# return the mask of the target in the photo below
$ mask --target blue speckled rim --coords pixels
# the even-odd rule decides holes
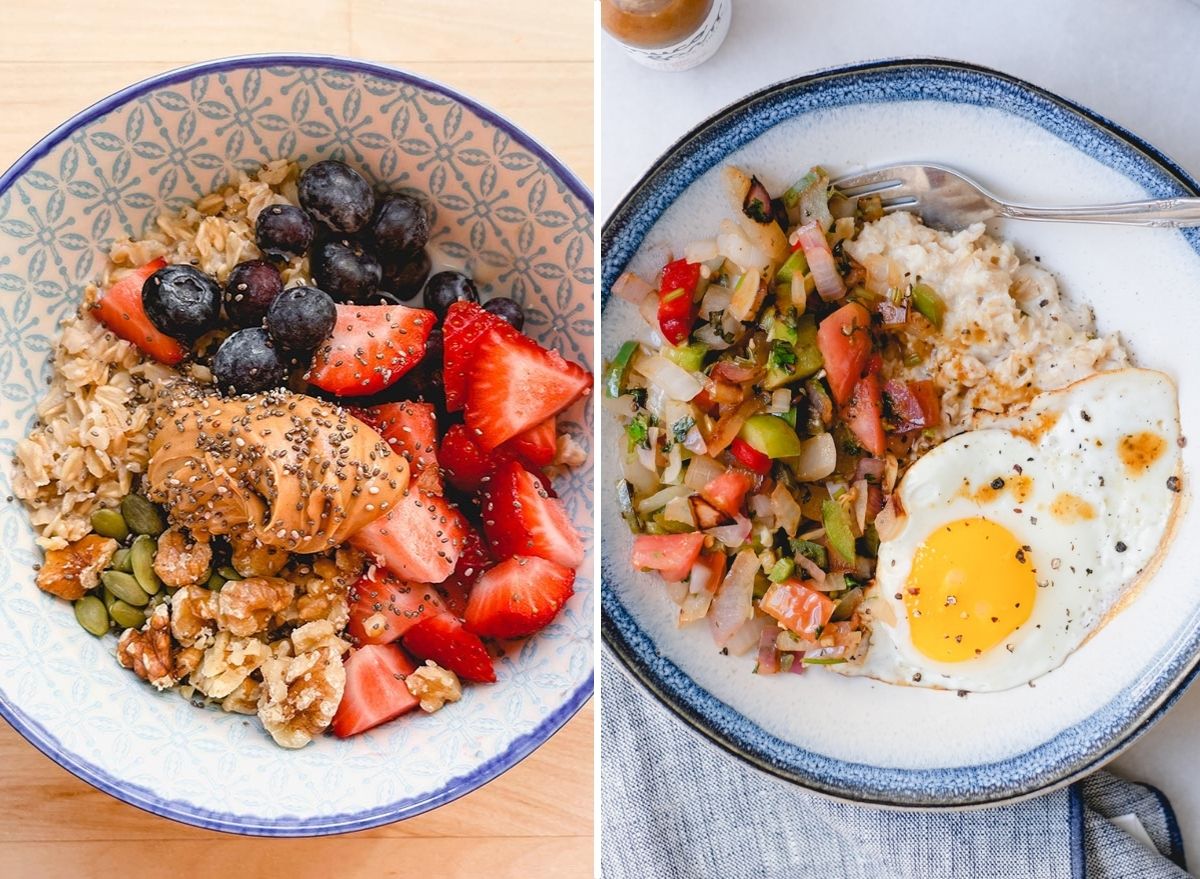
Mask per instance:
[[[64,748],[53,735],[8,701],[0,697],[0,714],[18,733],[52,760],[99,790],[145,811],[200,828],[249,835],[283,837],[326,835],[368,829],[415,816],[464,796],[510,769],[544,743],[586,703],[593,693],[592,675],[532,731],[515,739],[506,751],[430,793],[361,812],[306,818],[287,816],[271,819],[205,810],[182,800],[165,800],[149,789],[131,784],[96,767]],[[48,152],[79,129],[146,93],[203,75],[252,68],[280,66],[317,67],[370,75],[440,93],[471,110],[474,114],[505,132],[542,161],[592,213],[593,202],[590,190],[547,149],[495,111],[442,84],[387,66],[335,56],[295,54],[265,54],[230,57],[183,67],[144,80],[119,91],[89,107],[49,133],[0,177],[0,196]]]
[[[963,808],[1011,801],[1059,787],[1103,765],[1156,721],[1191,682],[1200,653],[1200,606],[1181,627],[1182,639],[1147,663],[1146,679],[1122,691],[1107,705],[1044,744],[1012,758],[981,765],[914,770],[837,760],[808,751],[774,736],[704,690],[658,649],[623,605],[611,585],[620,580],[627,566],[602,554],[601,575],[602,632],[604,641],[634,678],[690,726],[722,749],[771,775],[828,796],[864,804],[907,809]],[[879,61],[819,72],[765,88],[720,111],[677,141],[629,192],[605,224],[602,233],[602,319],[614,283],[663,211],[699,176],[779,122],[822,109],[898,101],[937,101],[995,108],[1035,124],[1089,156],[1132,179],[1156,197],[1199,194],[1200,188],[1181,168],[1149,144],[1100,115],[1017,78],[977,66],[940,59]],[[1180,232],[1200,255],[1200,229]]]

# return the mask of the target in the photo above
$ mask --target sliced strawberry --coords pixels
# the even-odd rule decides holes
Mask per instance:
[[[535,467],[545,467],[552,463],[557,453],[557,419],[552,416],[539,424],[515,436],[501,445],[498,451],[508,451],[526,463]]]
[[[437,439],[436,410],[434,404],[422,402],[401,401],[381,404],[362,411],[368,415],[371,423],[389,444],[394,451],[404,456],[412,468],[413,473],[417,474],[429,467],[437,465]]]
[[[444,499],[411,487],[386,515],[350,536],[350,543],[374,557],[391,572],[401,579],[423,583],[439,583],[445,580],[455,568],[469,525],[461,513]]]
[[[472,432],[463,424],[455,424],[450,427],[442,439],[439,458],[444,474],[451,484],[465,492],[474,492],[480,489],[495,468],[495,463],[491,456],[479,447]]]
[[[173,365],[182,361],[188,352],[180,342],[162,333],[151,323],[144,310],[142,300],[142,287],[147,279],[166,264],[165,259],[159,258],[129,273],[106,291],[92,307],[96,317],[113,333],[137,346],[143,353],[162,363]]]
[[[589,389],[592,377],[583,367],[565,360],[556,352],[545,349],[526,337],[491,329],[478,340],[466,390],[465,418],[467,426],[477,433],[479,446],[488,451],[564,410]]]
[[[738,516],[745,495],[753,484],[752,478],[745,472],[738,470],[730,470],[712,479],[701,491],[701,496],[716,508],[730,516]]]
[[[467,379],[477,354],[477,344],[480,338],[490,330],[512,337],[519,337],[520,333],[498,317],[485,310],[478,303],[461,301],[451,305],[443,322],[443,381],[445,390],[447,411],[453,412],[462,409],[465,404]]]
[[[538,478],[513,459],[501,463],[489,482],[483,504],[483,518],[484,532],[497,556],[531,555],[549,559],[569,568],[575,568],[584,561],[584,549],[578,534],[561,502],[547,494]]]
[[[704,545],[705,535],[699,532],[659,535],[639,535],[635,538],[631,560],[634,567],[646,570],[658,570],[666,582],[679,582],[688,577]]]
[[[407,632],[403,644],[412,654],[421,659],[431,660],[466,680],[481,682],[494,682],[496,678],[491,657],[477,634],[467,630],[459,619],[446,613],[426,618]]]
[[[397,645],[366,645],[351,652],[344,662],[345,676],[345,689],[331,725],[334,734],[343,738],[355,735],[391,720],[415,708],[419,702],[408,689],[405,679],[414,672],[415,666]]]
[[[515,556],[504,561],[484,574],[474,586],[466,612],[466,627],[483,637],[514,638],[532,634],[550,623],[572,595],[575,571],[543,558]]]
[[[337,305],[337,320],[332,333],[315,354],[305,379],[323,390],[343,396],[364,396],[378,392],[390,386],[411,369],[424,357],[427,339],[437,320],[431,311],[398,306]]]
[[[402,581],[383,569],[375,568],[351,587],[347,630],[356,644],[385,644],[396,640],[425,616],[443,612],[444,608],[434,587],[430,585]]]
[[[470,527],[465,537],[463,547],[454,571],[446,580],[434,587],[448,611],[459,618],[463,616],[470,592],[479,576],[494,563],[495,559],[478,531]]]

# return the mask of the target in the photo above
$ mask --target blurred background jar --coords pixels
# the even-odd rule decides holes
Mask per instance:
[[[607,33],[623,45],[629,55],[638,62],[653,69],[677,71],[693,68],[708,59],[720,46],[728,32],[731,14],[731,0],[601,0],[602,26]]]

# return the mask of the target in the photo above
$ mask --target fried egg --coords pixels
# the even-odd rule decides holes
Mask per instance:
[[[863,607],[872,634],[862,664],[839,668],[890,682],[971,691],[997,691],[1024,684],[1056,667],[1134,593],[1167,540],[1181,494],[1180,435],[1176,389],[1170,377],[1150,370],[1127,369],[1097,374],[1059,390],[1038,395],[1023,414],[953,437],[914,462],[897,487],[898,525],[880,545],[875,585]]]

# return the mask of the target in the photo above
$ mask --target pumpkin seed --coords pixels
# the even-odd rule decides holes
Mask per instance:
[[[214,592],[220,591],[226,581],[219,571],[212,573],[206,584],[206,588]]]
[[[100,637],[108,632],[110,626],[108,613],[100,598],[88,595],[74,602],[74,610],[76,618],[80,625],[91,634]]]
[[[110,570],[102,573],[101,577],[104,584],[114,596],[128,604],[138,607],[143,607],[149,602],[149,596],[140,586],[137,579],[129,574]]]
[[[103,536],[122,541],[129,535],[129,529],[123,516],[118,510],[110,508],[102,508],[96,510],[91,517],[91,524],[94,531]]]
[[[131,552],[129,548],[119,548],[115,553],[110,563],[110,568],[126,573],[132,573]]]
[[[165,523],[161,514],[156,506],[141,496],[134,494],[129,494],[121,501],[120,510],[129,529],[136,534],[157,536],[165,530]]]
[[[111,609],[112,604],[117,600],[116,598],[107,587],[101,587],[100,596],[106,608]]]
[[[222,566],[217,569],[217,573],[227,581],[234,581],[243,579],[242,575],[237,570],[230,566]]]
[[[163,585],[154,570],[154,561],[157,550],[157,544],[153,537],[143,534],[136,538],[130,549],[130,556],[132,572],[140,588],[147,594],[157,594]]]
[[[116,624],[124,629],[129,628],[140,629],[146,618],[144,612],[118,599],[109,607],[109,613]]]

